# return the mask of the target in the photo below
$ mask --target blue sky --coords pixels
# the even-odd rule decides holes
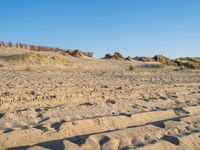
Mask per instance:
[[[73,49],[82,49],[86,51],[92,51],[96,57],[102,57],[107,53],[112,53],[117,50],[126,56],[152,56],[156,54],[162,54],[173,58],[181,56],[200,56],[200,0],[0,0],[0,40],[42,45]]]

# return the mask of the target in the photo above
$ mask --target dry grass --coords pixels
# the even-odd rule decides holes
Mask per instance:
[[[131,71],[135,70],[135,67],[133,66],[129,66],[129,71]]]
[[[70,63],[66,57],[66,56],[51,54],[45,53],[29,52],[25,52],[27,53],[11,54],[13,55],[0,56],[0,60],[10,63],[17,64],[26,63],[37,64],[41,65],[44,64],[49,64],[54,66],[55,65],[69,65]]]
[[[34,56],[36,54],[33,52],[30,52],[26,53],[16,54],[5,56],[1,56],[0,59],[4,61],[11,62],[25,61],[30,58]]]
[[[163,63],[163,65],[168,66],[172,66],[184,68],[191,69],[200,69],[200,58],[196,57],[190,58],[191,57],[187,57],[183,58],[178,58],[174,60],[170,60],[170,59]]]
[[[178,66],[183,67],[185,67],[191,69],[200,69],[200,58],[196,57],[192,58],[187,57],[185,58],[179,58],[174,61],[176,62]]]
[[[166,63],[165,61],[164,65],[171,66],[177,66],[177,62],[176,64],[173,60],[166,60]]]
[[[4,67],[4,65],[2,64],[0,64],[0,68]]]

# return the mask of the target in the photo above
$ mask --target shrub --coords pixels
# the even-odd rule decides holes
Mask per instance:
[[[11,55],[7,57],[4,58],[8,61],[19,61],[19,60],[23,61],[30,57],[32,54],[33,53],[23,53],[21,54],[17,54]]]
[[[191,62],[188,62],[184,63],[184,66],[191,69],[200,69],[200,67],[197,63]]]
[[[185,67],[191,69],[200,69],[200,60],[197,56],[197,58],[192,58],[186,57],[184,58],[179,58],[174,61],[179,67]]]
[[[172,60],[169,59],[167,60],[163,63],[164,65],[173,66],[177,66],[177,63]]]
[[[113,56],[110,54],[106,54],[104,58],[107,59],[111,59]]]
[[[53,60],[57,59],[53,56],[50,58]]]
[[[131,71],[135,70],[134,66],[129,66],[129,71]]]

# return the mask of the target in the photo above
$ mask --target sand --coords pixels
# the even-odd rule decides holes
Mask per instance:
[[[186,69],[180,70],[173,67],[156,67],[158,63],[148,63],[137,61],[113,60],[109,60],[90,58],[85,57],[77,58],[70,56],[62,56],[61,54],[50,52],[36,52],[26,59],[5,60],[4,58],[10,56],[18,54],[30,53],[32,51],[10,48],[0,48],[0,64],[4,64],[0,69],[0,149],[24,149],[35,150],[42,149],[92,150],[96,149],[109,150],[143,149],[188,150],[200,150],[200,70],[194,70]],[[39,55],[41,59],[38,60]]]

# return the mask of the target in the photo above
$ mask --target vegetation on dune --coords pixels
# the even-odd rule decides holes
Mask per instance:
[[[200,69],[200,57],[192,57],[194,58],[189,57],[173,59],[168,58],[162,55],[156,55],[153,57],[136,57],[134,58],[130,57],[124,58],[123,55],[118,52],[116,52],[112,55],[110,54],[106,54],[104,58],[105,59],[125,60],[132,61],[132,60],[136,60],[146,62],[158,62],[162,64],[162,68],[164,66],[172,66],[184,68],[195,69]],[[6,43],[2,41],[0,41],[0,47],[4,47],[17,48],[26,49],[36,51],[50,51],[58,53],[64,55],[70,55],[74,57],[83,57],[81,56],[93,57],[93,53],[91,52],[85,52],[77,49],[75,50],[64,49],[51,47],[41,46],[31,45],[19,43],[14,44],[11,42]],[[8,61],[12,61],[16,62],[20,61],[24,61],[33,59],[36,62],[40,63],[44,60],[53,61],[59,61],[60,59],[54,56],[51,56],[49,60],[49,56],[47,56],[32,52],[26,52],[28,53],[16,54],[8,56],[0,56],[0,60]],[[0,65],[1,68],[3,66],[1,65]]]
[[[56,52],[60,53],[64,55],[67,54],[72,56],[77,57],[77,52],[78,54],[79,52],[78,57],[81,56],[93,57],[93,53],[91,52],[87,52],[75,49],[75,50],[64,49],[57,47],[51,47],[43,46],[33,45],[18,43],[14,44],[11,42],[6,43],[2,41],[0,41],[0,47],[5,47],[25,49],[29,50],[38,51],[49,51]]]
[[[189,68],[192,69],[200,69],[200,58],[196,57],[192,58],[187,57],[183,58],[179,58],[174,60],[174,61],[178,66],[183,67]]]
[[[0,63],[0,68],[3,67],[4,67],[4,65]]]
[[[28,52],[26,53],[22,53],[16,54],[5,56],[0,56],[0,59],[4,61],[11,62],[17,62],[21,61],[25,62],[27,60],[31,60],[32,58],[36,58],[34,59],[40,61],[42,60],[47,57],[47,56],[39,54],[37,54],[33,52]]]
[[[178,64],[173,60],[167,60],[164,64],[163,62],[164,65],[171,66],[178,66]]]
[[[110,54],[106,54],[104,58],[105,59],[112,59],[112,55]]]
[[[132,61],[133,60],[129,55],[126,59],[125,57],[125,60]]]
[[[115,52],[113,56],[114,59],[124,59],[123,55],[118,52]]]
[[[175,60],[180,61],[184,61],[182,62],[186,61],[184,62],[192,61],[198,63],[200,63],[200,57],[181,57],[183,58],[178,58]]]
[[[33,63],[40,64],[44,63],[45,65],[45,63],[58,64],[62,64],[66,65],[71,63],[63,56],[53,56],[49,55],[51,56],[45,54],[41,54],[34,52],[28,52],[26,53],[22,53],[16,54],[5,56],[0,56],[0,60],[13,63],[18,63],[22,62]]]
[[[54,56],[49,57],[54,60],[57,58]]]
[[[160,62],[162,65],[167,66],[172,66],[184,68],[195,69],[200,69],[200,59],[199,57],[195,57],[191,58],[191,57],[180,58],[174,59],[175,60],[166,57],[162,55],[156,55],[152,58],[144,57],[136,57],[138,61],[139,60],[146,62]]]
[[[129,71],[131,71],[135,70],[135,67],[133,66],[129,66]]]
[[[152,58],[148,57],[136,57],[132,59],[145,62],[151,62],[156,61]]]
[[[15,54],[14,55],[4,56],[0,56],[0,59],[6,61],[10,62],[11,61],[24,61],[31,57],[31,55],[34,53],[31,52],[29,53]]]
[[[123,55],[118,52],[116,52],[112,55],[110,54],[106,54],[104,58],[105,59],[113,59],[120,60],[124,60],[124,59]]]

